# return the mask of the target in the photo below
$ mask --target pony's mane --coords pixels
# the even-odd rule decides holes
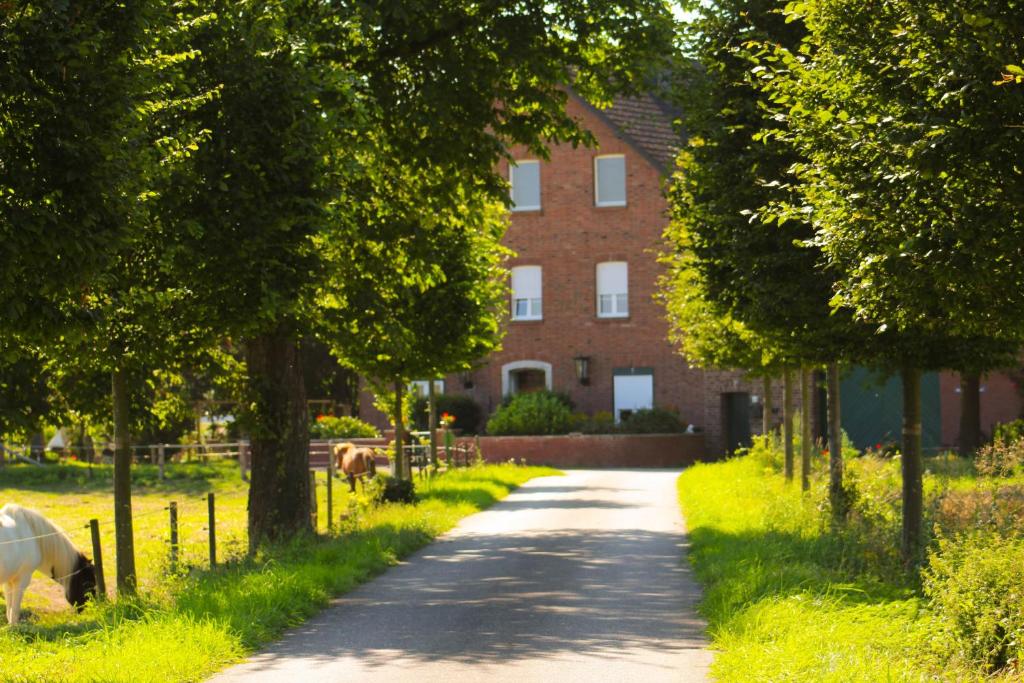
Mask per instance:
[[[72,571],[78,556],[81,554],[64,530],[37,511],[14,504],[7,504],[0,510],[0,514],[6,514],[18,521],[23,521],[31,531],[31,535],[37,537],[44,565],[49,564],[57,566],[65,573]]]

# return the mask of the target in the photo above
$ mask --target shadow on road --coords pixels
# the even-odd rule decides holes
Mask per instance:
[[[335,602],[340,608],[329,611],[296,630],[259,657],[259,668],[273,667],[277,659],[302,657],[315,666],[316,661],[350,657],[369,667],[383,666],[398,657],[429,662],[443,660],[481,664],[540,658],[564,653],[613,658],[630,648],[687,651],[705,646],[702,624],[690,617],[699,592],[681,561],[685,548],[680,534],[633,529],[610,532],[568,531],[515,535],[461,535],[431,546],[383,577]],[[559,503],[608,505],[607,501],[544,501],[545,508]]]

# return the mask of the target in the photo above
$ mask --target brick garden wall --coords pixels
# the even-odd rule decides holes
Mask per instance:
[[[487,436],[478,438],[484,459],[490,462],[506,462],[512,458],[526,460],[528,464],[568,467],[672,468],[687,466],[705,458],[704,438],[701,434],[595,435],[572,434],[553,436]]]

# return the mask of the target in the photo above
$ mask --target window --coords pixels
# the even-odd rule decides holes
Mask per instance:
[[[597,317],[625,317],[629,315],[628,302],[628,264],[624,262],[606,262],[597,264]]]
[[[520,266],[512,269],[511,285],[512,289],[512,320],[542,320],[542,270],[540,266]]]
[[[528,211],[541,209],[540,183],[540,163],[536,161],[521,160],[510,164],[510,189],[513,211]]]
[[[595,204],[600,207],[611,206],[626,206],[626,178],[625,157],[622,155],[596,156],[594,169],[595,175]]]
[[[409,393],[414,397],[427,397],[429,392],[429,385],[427,380],[414,380],[408,384]],[[434,380],[435,393],[439,395],[445,393],[445,381],[443,380]]]
[[[649,409],[653,408],[653,368],[623,368],[613,370],[613,406],[615,422],[617,423],[633,414],[637,410]]]

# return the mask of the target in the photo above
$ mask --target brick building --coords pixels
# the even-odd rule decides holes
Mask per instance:
[[[554,146],[547,162],[515,149],[516,165],[501,168],[510,182],[514,207],[505,243],[517,253],[510,261],[512,291],[503,350],[490,356],[474,373],[446,379],[446,391],[471,394],[490,414],[506,395],[544,387],[568,394],[580,412],[610,412],[618,418],[634,408],[657,407],[677,411],[681,419],[705,433],[708,453],[724,452],[731,413],[734,433],[760,429],[760,415],[748,408],[760,401],[758,386],[746,382],[740,373],[691,369],[668,341],[663,308],[653,299],[660,268],[656,257],[668,218],[662,186],[673,159],[677,141],[668,107],[650,97],[622,101],[602,112],[571,95],[567,110],[597,137],[597,149]]]

